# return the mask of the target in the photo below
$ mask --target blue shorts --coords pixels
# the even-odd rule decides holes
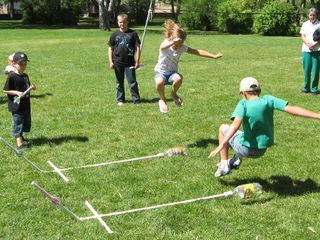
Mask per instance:
[[[258,158],[262,156],[263,156],[267,149],[250,148],[245,146],[241,144],[240,139],[243,134],[243,131],[238,131],[230,138],[229,143],[232,148],[235,152],[238,157],[243,158]],[[229,129],[229,127],[224,129],[223,130],[224,137],[226,135]]]
[[[159,79],[163,79],[165,81],[165,85],[172,85],[174,81],[173,82],[173,77],[177,74],[179,73],[173,72],[169,74],[164,74],[157,72],[155,72],[155,76],[154,78],[156,82]]]
[[[26,112],[12,113],[12,120],[13,124],[12,128],[14,137],[16,138],[21,137],[23,136],[23,132],[30,132],[31,126],[31,115],[30,111],[24,111]]]

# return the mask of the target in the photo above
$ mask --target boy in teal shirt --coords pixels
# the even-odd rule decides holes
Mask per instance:
[[[242,158],[257,158],[263,156],[267,149],[274,144],[274,126],[273,115],[274,109],[289,113],[293,115],[316,119],[320,119],[320,114],[295,106],[289,106],[287,101],[270,95],[260,96],[261,90],[259,83],[255,78],[248,77],[241,80],[240,85],[240,92],[243,98],[237,105],[233,113],[231,118],[233,121],[232,125],[222,124],[219,129],[219,146],[209,154],[209,159],[219,153],[221,158],[218,168],[215,174],[216,177],[224,176],[230,173],[232,168],[239,168]],[[236,154],[230,159],[228,159],[228,150],[230,144]],[[241,124],[243,127],[243,131],[239,131]]]

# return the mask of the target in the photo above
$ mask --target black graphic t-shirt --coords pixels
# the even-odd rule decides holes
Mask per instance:
[[[109,40],[108,45],[112,48],[113,52],[113,54],[112,58],[115,65],[119,65],[127,67],[132,66],[136,63],[134,58],[136,46],[138,44],[140,44],[140,40],[137,33],[133,30],[129,29],[125,32],[118,31],[113,33]]]
[[[30,86],[30,83],[28,75],[24,73],[24,74],[20,75],[14,72],[12,72],[8,77],[6,82],[3,88],[4,91],[14,90],[22,92],[26,91]],[[29,111],[30,109],[30,97],[29,93],[20,99],[20,104],[14,103],[14,98],[18,96],[11,95],[8,95],[8,107],[10,112],[18,112]]]

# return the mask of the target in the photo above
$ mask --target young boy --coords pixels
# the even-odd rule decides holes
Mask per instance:
[[[9,73],[14,72],[15,69],[13,65],[13,59],[14,53],[10,55],[9,54],[8,60],[8,64],[5,69],[4,72],[4,73],[8,75]]]
[[[116,97],[117,105],[122,106],[125,102],[124,79],[124,74],[126,76],[132,96],[132,100],[134,104],[140,104],[140,98],[138,84],[136,78],[135,70],[139,68],[140,56],[140,40],[137,33],[135,31],[128,28],[128,16],[125,14],[120,14],[117,18],[119,30],[113,33],[109,40],[108,45],[108,53],[110,68],[114,68],[116,79],[116,86],[117,92]]]
[[[30,86],[32,90],[36,89],[35,85],[31,85],[29,79],[28,75],[24,73],[27,65],[28,59],[27,54],[20,52],[16,52],[13,57],[13,65],[16,71],[10,73],[4,86],[3,91],[8,97],[8,107],[10,112],[12,112],[13,126],[13,133],[16,139],[16,142],[19,149],[24,148],[26,145],[23,135],[24,132],[30,132],[31,126],[31,114],[30,97],[29,93],[24,95],[24,91],[26,91]],[[21,97],[20,103],[15,103],[14,101],[15,97]]]
[[[213,157],[220,152],[221,161],[215,174],[216,178],[222,176],[229,174],[233,168],[239,168],[242,158],[257,158],[263,156],[267,149],[274,144],[274,134],[273,115],[274,109],[286,112],[293,115],[316,119],[320,119],[320,114],[306,110],[306,109],[294,106],[289,106],[287,101],[270,95],[260,96],[261,90],[259,83],[255,78],[248,77],[241,80],[240,85],[240,92],[243,99],[240,100],[233,113],[231,118],[233,121],[232,125],[222,124],[219,129],[219,146],[209,154],[209,158]],[[230,144],[236,154],[230,159],[228,159],[228,150]],[[242,124],[243,128],[243,132],[238,130]]]

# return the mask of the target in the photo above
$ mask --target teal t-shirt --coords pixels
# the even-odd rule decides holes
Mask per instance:
[[[242,119],[243,133],[240,139],[241,144],[247,147],[253,148],[264,149],[269,147],[274,144],[274,128],[273,113],[274,109],[278,110],[283,111],[288,103],[288,101],[269,95],[264,96],[260,97],[249,100],[244,99],[240,100],[235,109],[232,115],[231,119],[238,118]]]

